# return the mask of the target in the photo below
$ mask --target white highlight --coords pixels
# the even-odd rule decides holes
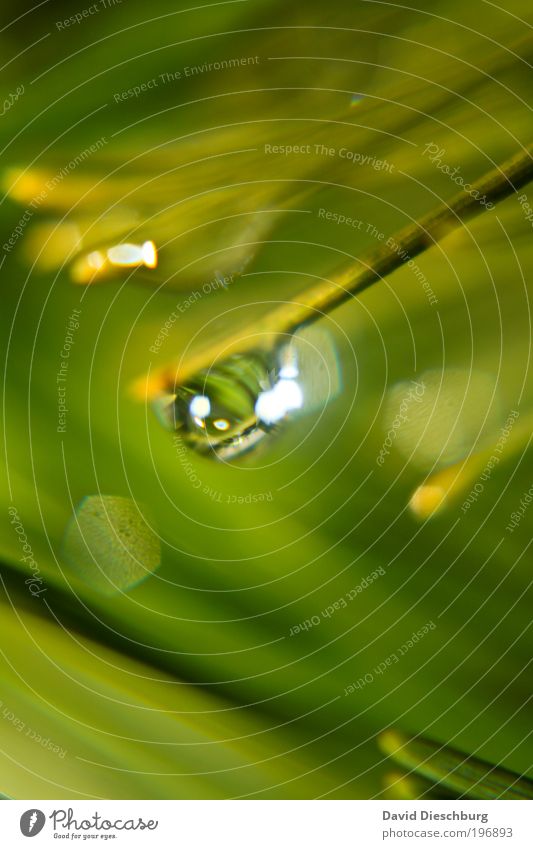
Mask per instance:
[[[93,251],[87,255],[87,263],[92,269],[96,270],[100,270],[104,266],[106,261],[104,255],[99,251]]]
[[[295,380],[289,379],[280,379],[271,390],[260,393],[255,406],[255,411],[258,418],[266,424],[273,424],[283,419],[288,412],[293,410],[300,409],[303,404],[303,393],[301,387]]]
[[[140,245],[125,243],[110,247],[107,251],[107,256],[110,262],[115,265],[130,267],[143,265],[150,268],[156,267],[157,263],[157,251],[153,241],[148,241]]]
[[[196,417],[203,419],[209,415],[211,410],[211,406],[209,398],[203,395],[197,395],[192,400],[189,406],[190,413],[192,417]]]
[[[281,367],[280,372],[279,371],[280,378],[288,380],[292,380],[297,377],[298,377],[299,373],[297,366],[294,364],[288,364]]]

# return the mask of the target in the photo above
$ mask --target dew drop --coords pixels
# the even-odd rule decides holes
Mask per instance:
[[[64,560],[73,572],[90,587],[105,595],[110,595],[129,590],[154,572],[160,564],[161,554],[159,538],[147,524],[140,512],[139,505],[127,498],[107,495],[91,495],[82,499],[68,524],[64,534],[62,551]]]

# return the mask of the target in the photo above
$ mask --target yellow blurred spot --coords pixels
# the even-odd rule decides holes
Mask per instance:
[[[445,469],[432,475],[422,484],[416,488],[409,502],[410,509],[418,519],[426,519],[445,508],[458,497],[465,494],[482,472],[490,452],[481,452],[475,454],[466,460],[452,465]]]
[[[86,284],[94,282],[95,277],[104,269],[107,264],[105,256],[99,251],[93,251],[76,259],[72,265],[70,271],[73,281],[78,284]]]
[[[393,771],[384,776],[383,783],[385,794],[385,798],[393,800],[417,800],[422,794],[430,785],[420,780],[416,777],[399,771]]]
[[[392,386],[387,393],[383,411],[383,429],[394,450],[399,452],[422,471],[430,471],[437,467],[442,469],[465,458],[473,451],[482,450],[496,438],[501,424],[500,406],[496,390],[496,379],[493,375],[473,370],[450,368],[443,370],[429,370],[421,374],[416,381],[403,381]]]
[[[157,267],[158,259],[157,251],[154,241],[146,241],[142,246],[142,252],[144,265],[149,268],[153,268]]]

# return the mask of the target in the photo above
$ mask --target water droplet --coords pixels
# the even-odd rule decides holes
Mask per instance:
[[[268,423],[262,422],[256,410],[257,400],[261,394],[272,389],[274,382],[275,361],[260,353],[249,354],[235,354],[209,368],[200,371],[184,385],[178,386],[157,399],[154,406],[159,419],[168,429],[178,431],[189,445],[202,453],[214,452],[222,457],[241,455],[268,432]]]
[[[91,495],[82,499],[66,528],[63,541],[63,558],[74,573],[92,588],[106,595],[111,595],[132,588],[155,571],[160,563],[161,554],[159,538],[146,522],[140,511],[139,505],[127,498],[107,495]]]
[[[270,354],[258,351],[244,354],[235,354],[209,368],[203,369],[185,384],[168,388],[154,403],[155,414],[167,429],[178,432],[189,446],[200,452],[226,460],[233,459],[255,448],[269,434],[276,432],[280,426],[291,418],[316,411],[337,394],[340,388],[339,366],[332,340],[327,332],[309,328],[298,332],[283,342]]]

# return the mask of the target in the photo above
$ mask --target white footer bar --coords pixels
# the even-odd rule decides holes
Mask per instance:
[[[531,849],[533,845],[533,802],[496,801],[492,802],[463,801],[400,802],[362,801],[109,801],[0,801],[1,847],[43,847],[67,845],[131,847],[183,847],[188,849],[325,849],[334,846],[340,849],[372,849],[376,847],[444,847],[506,847],[510,849]]]

